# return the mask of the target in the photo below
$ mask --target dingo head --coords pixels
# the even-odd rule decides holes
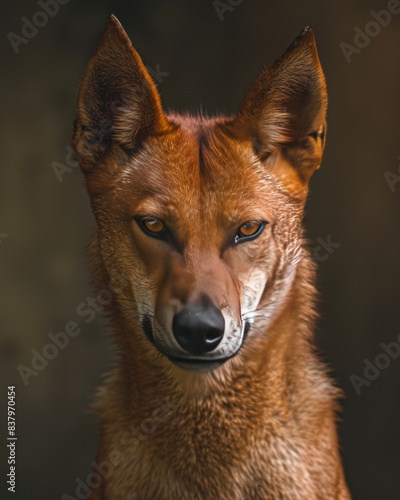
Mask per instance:
[[[113,16],[90,63],[80,89],[73,142],[80,161],[97,224],[97,243],[102,267],[108,278],[123,274],[128,284],[123,293],[116,291],[113,306],[124,325],[124,332],[133,348],[144,339],[149,353],[161,352],[164,356],[152,356],[156,363],[172,363],[191,370],[211,370],[239,353],[247,335],[257,339],[277,314],[289,292],[301,254],[301,224],[309,177],[320,164],[325,140],[326,88],[311,28],[305,29],[281,57],[262,72],[234,117],[203,118],[164,114],[156,87],[117,19]]]

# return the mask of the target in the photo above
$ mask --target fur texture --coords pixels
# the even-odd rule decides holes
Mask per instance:
[[[280,58],[260,74],[235,117],[206,118],[164,114],[157,91],[142,62],[116,18],[112,17],[81,84],[73,143],[80,160],[98,229],[90,247],[95,288],[112,290],[107,313],[114,328],[119,360],[99,391],[95,404],[101,426],[101,440],[97,460],[104,473],[100,484],[92,489],[91,500],[142,499],[240,500],[285,499],[349,499],[338,451],[335,417],[337,392],[310,344],[315,317],[314,266],[302,241],[302,219],[309,177],[320,165],[325,139],[326,89],[312,31],[307,28]],[[225,317],[225,335],[218,348],[195,362],[226,361],[209,372],[187,371],[172,361],[183,354],[172,337],[172,317],[184,306],[206,294]],[[169,241],[160,241],[142,232],[137,219],[149,215],[166,222],[172,236]],[[247,221],[265,221],[265,228],[258,238],[235,245],[236,230]]]

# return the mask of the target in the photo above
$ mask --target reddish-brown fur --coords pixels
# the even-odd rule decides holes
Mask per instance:
[[[91,500],[142,499],[220,499],[239,500],[262,499],[349,499],[339,456],[335,420],[337,393],[310,344],[315,314],[314,266],[302,242],[302,218],[309,177],[321,162],[325,136],[326,88],[311,29],[305,30],[279,59],[261,73],[235,117],[206,118],[164,114],[156,88],[118,21],[113,16],[87,69],[79,94],[74,140],[98,227],[91,248],[95,288],[111,288],[113,297],[108,310],[120,359],[98,394],[96,408],[101,424],[101,441],[96,463],[105,465],[101,486],[92,489]],[[232,332],[237,332],[249,321],[249,332],[235,356],[208,373],[183,370],[160,352],[168,336],[171,314],[205,294],[232,320]],[[134,216],[152,215],[168,223],[177,240],[174,245],[150,237],[141,231]],[[268,220],[266,228],[256,240],[234,245],[231,237],[242,223],[255,220]],[[144,316],[152,323],[156,345],[145,336]]]

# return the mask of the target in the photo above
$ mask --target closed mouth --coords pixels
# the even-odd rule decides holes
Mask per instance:
[[[217,368],[226,362],[229,358],[220,359],[214,360],[199,360],[195,359],[175,358],[169,358],[172,362],[181,368],[190,371],[203,372],[208,372],[213,370]]]
[[[155,342],[151,320],[149,316],[144,316],[142,323],[142,327],[147,338],[157,349],[161,353],[177,366],[188,371],[207,373],[221,366],[227,361],[235,356],[240,351],[240,347],[232,354],[223,358],[211,359],[201,359],[177,357],[173,355],[163,346],[159,345]],[[250,323],[246,322],[244,324],[243,338],[241,346],[246,338],[250,327]]]

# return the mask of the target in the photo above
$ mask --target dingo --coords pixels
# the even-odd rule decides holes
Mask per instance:
[[[349,499],[338,450],[335,416],[337,392],[310,344],[315,316],[314,266],[302,242],[302,219],[309,178],[320,164],[325,142],[326,88],[312,30],[307,27],[279,59],[261,73],[234,117],[211,117],[165,114],[154,83],[117,19],[112,16],[83,80],[79,94],[73,143],[83,171],[98,229],[90,250],[93,261],[95,287],[112,289],[107,312],[114,328],[119,359],[97,397],[96,409],[101,423],[101,439],[97,461],[98,478],[90,484],[92,500],[156,500]]]

